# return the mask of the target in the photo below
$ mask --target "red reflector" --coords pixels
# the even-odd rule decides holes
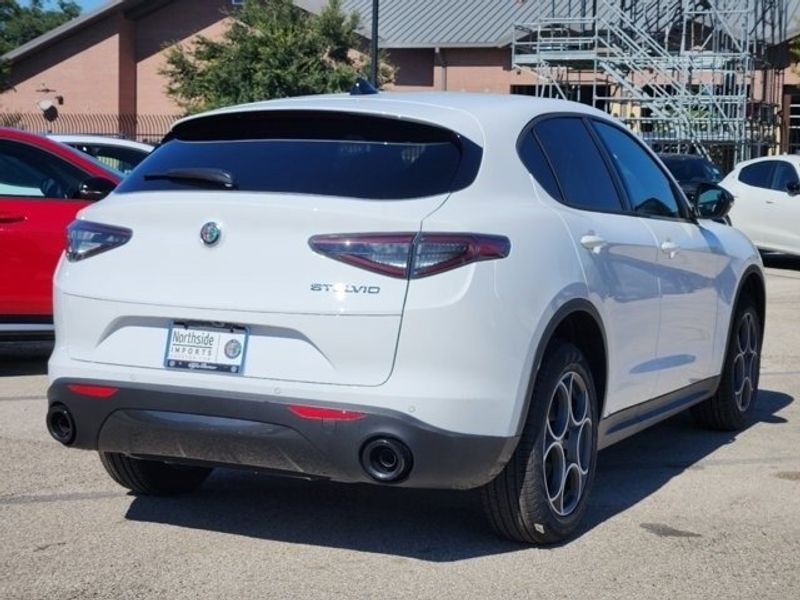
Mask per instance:
[[[100,398],[107,398],[112,396],[119,390],[116,387],[80,384],[68,384],[68,389],[74,393],[86,396]]]
[[[352,421],[364,418],[366,414],[361,412],[306,406],[290,405],[289,410],[299,417],[312,420],[320,420],[325,419],[329,420]]]

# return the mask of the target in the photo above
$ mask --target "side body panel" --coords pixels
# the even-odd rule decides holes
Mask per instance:
[[[14,321],[24,320],[24,316],[49,318],[52,313],[52,277],[65,243],[65,229],[79,210],[88,205],[85,201],[46,197],[29,196],[30,188],[12,185],[2,185],[7,194],[20,194],[0,196],[0,295],[0,321],[4,316]],[[58,164],[89,177],[104,177],[117,182],[116,176],[72,149],[43,137],[11,129],[0,129],[0,138],[11,159],[24,149],[28,152],[37,152],[39,156],[49,156],[53,165]],[[43,166],[43,173],[47,176],[47,168]],[[13,163],[3,164],[7,169]],[[16,178],[9,174],[9,181]],[[43,185],[42,190],[51,189]]]
[[[39,199],[0,197],[0,288],[0,317],[5,316],[35,315],[48,316],[52,314],[52,277],[65,243],[66,228],[80,209],[86,206],[87,202],[59,199]]]
[[[765,197],[764,222],[765,232],[772,248],[784,252],[800,255],[800,196],[781,189],[763,190],[770,193]],[[790,160],[781,160],[782,170],[788,168],[795,172],[795,181],[800,180],[800,160],[794,158]],[[777,188],[779,174],[776,173],[774,183]]]
[[[641,218],[620,214],[610,214],[580,211],[560,205],[556,210],[566,223],[580,259],[588,285],[589,298],[598,309],[605,326],[608,348],[608,380],[604,416],[643,401],[654,395],[654,377],[649,367],[655,359],[659,327],[660,295],[658,271],[654,268],[658,260],[654,237]],[[588,236],[598,236],[604,240],[605,244],[592,250],[581,246],[581,240]]]
[[[752,269],[763,273],[763,265],[761,257],[753,243],[740,231],[727,225],[708,220],[700,220],[699,224],[707,238],[712,235],[718,245],[718,255],[720,263],[714,282],[718,306],[714,330],[712,360],[709,367],[710,375],[720,375],[725,357],[730,327],[737,298],[745,274]]]
[[[719,296],[730,292],[718,278],[725,265],[721,255],[722,243],[713,232],[691,222],[680,220],[646,219],[645,223],[655,236],[659,250],[654,272],[658,274],[661,290],[661,325],[657,336],[658,344],[655,360],[643,367],[655,378],[652,397],[656,397],[673,392],[716,374],[714,370],[714,343]]]

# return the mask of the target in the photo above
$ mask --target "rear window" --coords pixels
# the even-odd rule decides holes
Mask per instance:
[[[662,161],[672,173],[676,180],[682,183],[707,182],[718,183],[722,178],[722,174],[716,166],[700,158],[674,157],[659,155]]]
[[[146,157],[148,153],[142,150],[118,146],[108,146],[100,144],[94,144],[74,142],[67,142],[70,146],[83,152],[91,156],[104,165],[113,169],[123,174],[129,173]]]
[[[464,137],[444,128],[392,118],[335,112],[287,111],[266,111],[223,115],[203,118],[178,125],[162,145],[146,158],[124,181],[116,193],[168,190],[219,189],[208,182],[166,177],[171,172],[190,169],[220,170],[230,175],[234,190],[348,197],[381,200],[409,199],[447,193],[469,186],[476,176],[481,156],[480,147]]]

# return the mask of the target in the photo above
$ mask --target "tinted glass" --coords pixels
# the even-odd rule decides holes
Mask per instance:
[[[739,181],[751,186],[765,188],[770,188],[774,169],[776,161],[763,161],[746,166],[739,172]]]
[[[621,178],[634,211],[639,215],[675,218],[681,217],[680,204],[670,181],[657,163],[631,135],[614,126],[595,121],[594,126],[611,156]]]
[[[794,166],[786,162],[781,161],[776,163],[772,187],[773,189],[786,192],[791,184],[798,184],[798,176]]]
[[[16,196],[36,198],[73,198],[77,192],[79,184],[88,177],[84,172],[58,157],[27,144],[10,141],[0,141],[0,196]]]
[[[562,199],[561,193],[552,170],[538,142],[530,131],[522,139],[518,149],[521,160],[531,174],[550,196],[558,200]]]
[[[101,163],[118,171],[121,173],[126,174],[133,170],[149,153],[141,150],[116,146],[109,146],[93,144],[70,143],[71,146],[93,157]]]
[[[177,190],[198,189],[198,182],[151,176],[181,169],[215,169],[225,171],[231,175],[236,189],[246,191],[309,194],[383,200],[416,198],[446,193],[469,184],[477,172],[480,159],[479,147],[447,130],[393,119],[334,113],[273,112],[200,119],[178,126],[168,140],[148,156],[123,182],[116,192],[121,193],[149,190]],[[463,177],[464,168],[471,173]]]
[[[618,212],[622,210],[622,204],[606,164],[589,132],[580,118],[560,117],[545,120],[535,125],[534,130],[554,170],[566,203],[577,208],[589,210]]]
[[[722,175],[720,171],[716,166],[701,158],[679,156],[659,155],[662,161],[680,183],[685,183],[708,182],[717,183],[722,180]]]

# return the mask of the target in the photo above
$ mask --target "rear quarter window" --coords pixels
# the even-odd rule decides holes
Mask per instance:
[[[205,117],[178,125],[163,144],[144,160],[124,181],[116,193],[144,191],[197,189],[203,183],[152,176],[182,169],[220,169],[230,174],[236,189],[242,191],[333,196],[380,200],[410,199],[448,193],[468,186],[474,180],[480,164],[481,150],[475,143],[447,129],[398,119],[336,112],[288,111],[265,111]]]
[[[527,169],[534,178],[551,197],[560,201],[562,200],[562,195],[554,174],[538,141],[534,136],[532,132],[528,131],[523,136],[518,145],[518,151],[520,158]]]
[[[545,119],[534,126],[533,131],[548,159],[562,192],[563,202],[573,207],[585,210],[607,212],[621,212],[623,208],[621,200],[605,161],[582,119],[578,117],[554,117]]]

